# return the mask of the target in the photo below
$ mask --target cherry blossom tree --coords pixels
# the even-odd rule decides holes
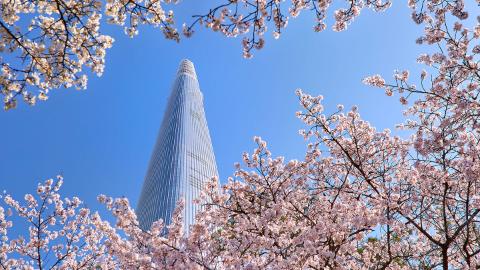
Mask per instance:
[[[406,184],[397,187],[399,192],[396,210],[405,224],[427,243],[422,252],[423,265],[428,265],[432,268],[440,264],[446,270],[449,266],[455,269],[475,269],[479,267],[480,246],[478,245],[479,227],[478,167],[479,149],[478,99],[480,80],[479,53],[480,55],[480,16],[470,29],[461,23],[468,18],[468,14],[463,8],[462,3],[440,3],[439,5],[429,4],[424,12],[415,13],[413,17],[417,22],[425,25],[425,33],[416,42],[432,45],[438,49],[435,53],[419,55],[418,61],[427,67],[419,75],[419,86],[409,81],[409,71],[396,72],[393,83],[387,83],[379,74],[365,79],[365,83],[383,88],[387,95],[399,94],[401,103],[405,105],[412,102],[404,114],[413,118],[398,127],[413,131],[413,137],[408,141],[411,146],[408,156],[411,167],[404,169]]]
[[[63,181],[59,175],[56,180],[50,179],[38,185],[36,195],[26,194],[22,202],[15,200],[11,195],[5,194],[3,198],[3,206],[0,204],[0,269],[111,269],[115,267],[115,262],[106,252],[106,248],[103,243],[104,234],[95,228],[102,222],[98,213],[92,213],[86,208],[81,206],[82,202],[76,197],[70,198],[62,198],[58,192]],[[14,226],[16,232],[8,234],[8,231]],[[26,228],[23,232],[21,228]]]

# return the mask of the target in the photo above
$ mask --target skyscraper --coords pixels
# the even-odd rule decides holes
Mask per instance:
[[[136,211],[142,229],[149,229],[152,223],[161,218],[165,223],[169,224],[178,199],[184,198],[185,206],[183,213],[185,229],[195,222],[195,214],[199,207],[191,201],[199,196],[205,182],[213,176],[218,175],[213,149],[205,115],[203,103],[203,95],[200,90],[193,63],[188,60],[183,60],[180,64],[172,89],[163,120],[151,158]]]

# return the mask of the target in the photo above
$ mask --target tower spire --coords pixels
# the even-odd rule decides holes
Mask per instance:
[[[178,76],[182,74],[187,74],[193,76],[196,80],[197,78],[195,70],[194,65],[191,61],[187,59],[183,59],[180,63],[178,70],[177,75]]]

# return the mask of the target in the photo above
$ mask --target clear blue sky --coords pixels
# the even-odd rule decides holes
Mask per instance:
[[[304,13],[299,18],[290,21],[289,26],[279,40],[273,40],[269,34],[264,50],[255,52],[254,59],[246,60],[241,57],[240,39],[229,39],[205,29],[198,29],[193,37],[178,44],[165,40],[157,28],[141,27],[139,36],[133,39],[127,38],[120,27],[108,27],[104,30],[115,37],[114,47],[108,51],[106,68],[102,78],[90,77],[87,91],[63,90],[54,91],[49,100],[34,107],[21,106],[15,110],[0,113],[0,191],[4,189],[21,199],[26,192],[34,192],[38,182],[61,173],[66,177],[63,193],[68,196],[77,195],[91,207],[97,210],[96,196],[101,193],[113,196],[127,196],[134,206],[138,198],[148,163],[179,61],[186,57],[194,62],[205,99],[205,109],[222,182],[232,174],[234,162],[240,161],[242,151],[251,151],[254,146],[251,138],[257,134],[267,140],[274,155],[301,159],[306,145],[297,130],[304,127],[295,117],[295,112],[300,109],[294,91],[297,87],[314,94],[324,94],[327,110],[341,103],[347,107],[358,105],[362,115],[379,129],[390,128],[402,120],[401,108],[397,98],[387,98],[382,91],[364,86],[360,81],[367,75],[379,73],[389,77],[393,70],[409,68],[417,71],[416,57],[424,48],[415,44],[415,40],[422,29],[412,22],[405,1],[395,1],[392,9],[380,14],[365,10],[346,32],[336,33],[329,29],[322,33],[312,32],[313,21],[312,14]],[[208,8],[206,1],[183,0],[176,8],[180,26],[185,16]]]

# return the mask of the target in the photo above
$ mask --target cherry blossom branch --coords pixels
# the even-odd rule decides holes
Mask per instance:
[[[123,26],[128,18],[129,24],[124,30],[129,36],[137,35],[139,25],[146,24],[159,27],[167,39],[179,40],[179,36],[173,25],[173,14],[164,12],[162,3],[170,3],[174,1],[148,0],[121,0],[107,1],[91,0],[79,2],[75,1],[52,0],[44,1],[19,1],[15,0],[0,4],[0,31],[1,51],[6,57],[0,59],[0,92],[4,100],[4,108],[7,110],[17,107],[17,98],[22,97],[27,104],[34,105],[39,100],[47,100],[49,91],[60,87],[86,89],[88,71],[83,70],[88,67],[91,72],[99,76],[104,72],[106,50],[112,46],[113,38],[100,33],[101,18],[103,12],[108,18],[108,22]],[[101,10],[105,5],[105,11]]]
[[[283,1],[273,0],[228,0],[228,1],[215,7],[209,9],[205,14],[193,15],[193,20],[189,25],[184,24],[183,31],[184,35],[188,37],[192,35],[197,24],[203,25],[215,31],[218,31],[228,37],[235,37],[241,35],[247,36],[242,40],[243,50],[243,55],[246,59],[252,57],[252,49],[263,49],[265,41],[264,35],[267,31],[268,24],[272,24],[274,38],[279,38],[283,30],[288,25],[289,15],[295,18],[304,10],[313,11],[316,19],[314,31],[318,32],[323,31],[326,27],[325,20],[332,1],[324,0],[291,0],[289,5]],[[386,9],[391,5],[390,1],[361,1],[353,0],[348,2],[348,7],[345,9],[338,9],[334,11],[335,23],[332,30],[338,31],[342,31],[346,29],[348,24],[352,22],[359,14],[362,8],[370,8],[376,11],[382,11]],[[288,5],[288,10],[284,7]]]

